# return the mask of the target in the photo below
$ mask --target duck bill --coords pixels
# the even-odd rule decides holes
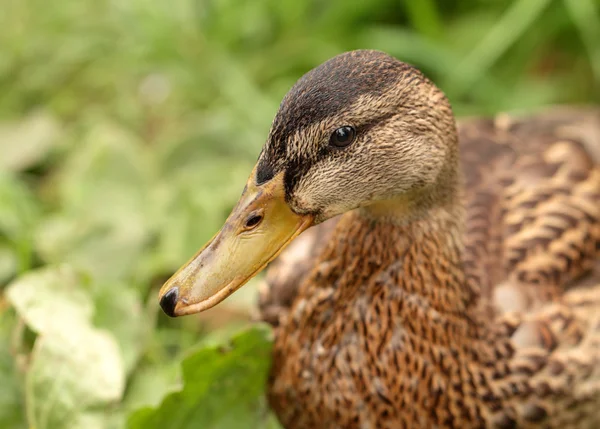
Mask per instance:
[[[285,248],[290,242],[313,223],[313,217],[309,215],[298,215],[291,210],[285,201],[285,193],[282,172],[262,186],[256,186],[253,172],[250,177],[240,199],[220,231],[189,261],[164,284],[159,293],[160,304],[165,313],[173,317],[191,314],[206,310],[221,302],[259,272]]]

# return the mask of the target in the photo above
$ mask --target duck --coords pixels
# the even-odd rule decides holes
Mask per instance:
[[[240,198],[221,230],[163,285],[159,293],[160,306],[170,317],[197,313],[217,305],[273,261],[258,303],[264,317],[274,325],[273,357],[267,387],[267,400],[285,429],[324,428],[600,428],[600,109],[593,107],[554,107],[530,115],[499,114],[492,118],[467,118],[457,123],[447,96],[417,68],[380,51],[358,50],[336,56],[303,75],[283,98],[265,143]]]

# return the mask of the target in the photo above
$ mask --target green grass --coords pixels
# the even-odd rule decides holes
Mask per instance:
[[[225,421],[213,403],[183,427],[275,427],[261,397],[265,368],[257,363],[268,351],[268,342],[255,329],[235,336],[228,360],[220,366],[215,344],[225,342],[239,328],[246,325],[255,300],[252,284],[206,315],[170,321],[157,309],[156,292],[162,281],[214,234],[235,202],[258,154],[281,98],[300,75],[335,54],[355,48],[377,48],[418,66],[448,94],[458,115],[493,113],[502,110],[529,110],[556,103],[596,103],[600,102],[600,0],[371,0],[298,1],[294,0],[174,0],[170,2],[87,0],[4,0],[0,21],[0,290],[0,427],[45,429],[66,427],[119,428],[164,419],[179,401],[200,401],[206,394],[224,407],[235,405],[241,420]],[[207,371],[186,377],[186,364],[204,361]],[[202,394],[192,388],[195,378],[215,380]]]

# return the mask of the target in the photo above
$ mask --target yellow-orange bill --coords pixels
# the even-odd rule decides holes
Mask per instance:
[[[222,301],[259,272],[285,248],[292,240],[313,223],[312,216],[295,214],[286,203],[282,172],[264,185],[256,186],[253,173],[250,177],[243,194],[222,228],[196,255],[181,268],[164,284],[159,293],[160,304],[165,312],[172,317],[196,313],[210,308]]]

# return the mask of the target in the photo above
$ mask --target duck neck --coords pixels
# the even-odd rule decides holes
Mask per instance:
[[[372,285],[382,278],[381,285],[387,290],[388,298],[401,301],[411,296],[439,313],[454,314],[463,314],[468,318],[478,295],[477,291],[468,284],[463,267],[463,208],[456,199],[449,199],[443,204],[427,206],[421,203],[418,210],[408,210],[403,202],[398,200],[379,202],[344,215],[339,223],[329,248],[330,255],[324,255],[326,260],[335,261],[331,278],[325,281],[339,284],[343,290],[338,291],[345,300],[352,300],[377,293],[376,288],[370,289],[364,285]],[[351,274],[361,276],[358,282],[335,281],[333,277],[348,275],[348,267],[352,267]]]
[[[463,237],[464,211],[462,206],[454,200],[449,200],[444,204],[432,206],[421,204],[408,210],[405,205],[396,201],[385,201],[360,209],[357,215],[365,222],[376,226],[372,230],[374,234],[381,235],[377,238],[402,262],[402,273],[397,282],[397,286],[433,301],[442,293],[446,294],[452,301],[444,300],[448,305],[448,310],[466,309],[473,301],[473,291],[467,284],[466,277],[463,267]],[[437,306],[443,303],[432,303]]]
[[[475,320],[479,319],[478,292],[468,284],[463,267],[462,254],[462,240],[463,210],[460,205],[454,204],[432,207],[420,216],[414,215],[408,218],[401,216],[402,210],[394,210],[391,203],[385,203],[346,214],[340,221],[328,251],[337,253],[324,256],[332,263],[327,265],[330,276],[326,275],[320,279],[323,285],[338,284],[338,298],[343,302],[353,302],[355,307],[370,302],[385,302],[405,328],[418,336],[422,327],[443,325],[445,338],[449,338],[456,343],[468,344],[479,335]],[[355,280],[343,281],[347,276]]]

